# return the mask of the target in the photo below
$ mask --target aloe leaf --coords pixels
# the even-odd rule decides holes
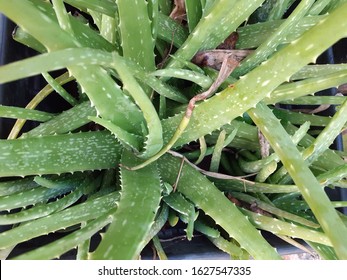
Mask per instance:
[[[206,15],[210,10],[213,6],[216,1],[214,0],[201,0],[201,4],[203,8],[203,15]]]
[[[159,0],[158,6],[159,4],[159,9],[162,13],[166,15],[170,14],[170,13],[172,9],[172,1],[164,0]]]
[[[118,44],[117,30],[118,16],[117,14],[117,18],[115,13],[115,15],[111,17],[107,15],[103,14],[101,19],[100,34],[112,44],[117,46],[117,49],[120,49],[120,46]]]
[[[199,216],[198,218],[194,223],[194,230],[198,231],[204,234],[205,236],[213,238],[217,238],[220,236],[220,232],[216,229],[208,225],[199,219]]]
[[[157,70],[151,73],[151,75],[163,77],[167,77],[183,79],[194,82],[195,83],[204,89],[207,89],[212,84],[212,80],[208,77],[199,73],[192,71],[184,69],[177,69],[169,68],[167,69],[163,69]]]
[[[157,235],[162,228],[163,228],[166,223],[168,219],[169,213],[169,207],[165,204],[164,204],[160,207],[159,211],[160,211],[157,215],[154,222],[145,239],[144,243],[147,244],[148,244],[153,237]]]
[[[154,222],[156,212],[159,207],[161,192],[160,180],[156,164],[152,164],[143,169],[133,172],[121,167],[121,173],[122,187],[121,196],[116,213],[112,215],[113,221],[110,225],[101,242],[95,251],[91,255],[91,259],[134,259],[138,258],[140,253],[145,245],[144,240]],[[130,153],[124,150],[122,157],[122,165],[131,165],[140,161]]]
[[[282,208],[279,206],[283,203],[285,203],[296,200],[297,198],[301,197],[301,196],[300,192],[295,192],[286,194],[281,194],[277,195],[274,199],[272,199],[271,203],[276,206],[280,208]]]
[[[8,118],[21,119],[31,120],[36,121],[45,122],[53,118],[54,114],[49,113],[35,110],[26,109],[9,106],[0,105],[0,117]]]
[[[110,121],[96,117],[89,117],[90,120],[102,126],[111,132],[119,141],[124,147],[138,154],[140,150],[142,145],[142,137],[138,135],[132,134],[128,132],[117,126]]]
[[[66,135],[46,136],[36,138],[32,138],[11,140],[1,140],[0,143],[1,158],[0,163],[0,177],[13,176],[19,176],[62,173],[67,172],[112,168],[117,164],[120,152],[120,146],[112,135],[107,132],[91,132]]]
[[[45,72],[63,69],[63,68],[71,66],[78,64],[76,57],[78,50],[76,49],[71,49],[69,50],[64,50],[47,53],[29,58],[20,61],[7,64],[8,65],[1,66],[0,70],[1,76],[0,82],[3,83],[14,81],[19,79],[36,75]],[[85,59],[89,57],[91,61],[95,54],[83,54]],[[91,64],[95,64],[97,60],[94,60],[94,63],[88,63]],[[59,62],[59,56],[63,60]],[[70,56],[70,60],[68,60],[67,56]],[[49,87],[53,89],[52,85]],[[78,61],[81,62],[80,58]]]
[[[216,79],[218,75],[218,71],[211,68],[206,67],[203,69],[201,68],[197,65],[190,61],[185,60],[175,56],[176,55],[170,55],[170,56],[173,60],[177,60],[179,64],[183,65],[185,69],[186,68],[191,70],[194,72],[199,73],[203,75],[207,74],[212,80]],[[214,76],[208,71],[210,71],[214,74]],[[165,68],[168,70],[171,68]]]
[[[163,199],[165,202],[167,204],[173,209],[178,212],[186,216],[190,216],[193,211],[195,215],[194,205],[185,199],[182,194],[181,194],[177,192],[173,192],[173,193],[163,197]]]
[[[162,130],[161,123],[154,107],[151,101],[137,82],[126,65],[123,61],[120,56],[113,52],[113,57],[114,67],[118,73],[123,83],[123,90],[127,92],[132,96],[136,103],[142,111],[145,120],[147,125],[148,131],[148,135],[146,135],[146,139],[145,144],[143,148],[144,150],[138,156],[142,158],[148,158],[152,156],[158,152],[162,148],[163,144],[162,135]]]
[[[283,109],[273,109],[273,112],[276,117],[284,121],[292,123],[294,125],[300,125],[306,122],[308,122],[313,126],[319,126],[323,127],[327,126],[330,122],[331,121],[331,117],[326,117],[318,115],[302,113],[300,112],[295,112]]]
[[[149,74],[146,74],[139,72],[134,74],[137,76],[135,77],[145,83],[158,93],[160,94],[160,98],[167,98],[176,101],[180,103],[186,103],[188,100],[179,90],[169,84],[165,83],[164,83],[157,78],[154,77]]]
[[[203,144],[198,143],[200,144],[200,150],[196,150],[189,152],[182,153],[185,157],[186,158],[191,161],[196,160],[196,161],[195,162],[196,165],[200,163],[204,158],[204,157],[212,154],[213,152],[213,147],[207,147],[206,145],[206,141],[205,141],[201,143]],[[201,138],[200,139],[199,137],[199,143]],[[214,141],[213,143],[215,143]],[[195,159],[199,159],[197,160]],[[212,140],[211,141],[212,143]]]
[[[243,255],[243,251],[240,247],[236,245],[231,241],[226,240],[226,239],[221,236],[220,236],[216,238],[212,238],[210,237],[208,238],[216,247],[225,252],[229,254],[232,258],[233,259],[235,259],[240,256]]]
[[[332,246],[332,245],[328,237],[323,233],[316,230],[306,228],[306,227],[299,226],[292,223],[284,222],[280,220],[249,211],[244,209],[240,210],[246,214],[252,224],[258,228],[274,233],[274,234],[287,235],[305,240],[316,242],[325,245]]]
[[[64,134],[75,130],[90,122],[90,119],[87,117],[95,116],[96,114],[95,108],[91,106],[90,101],[85,101],[58,115],[53,118],[47,122],[43,123],[29,131],[22,134],[20,138],[25,138],[36,137],[44,135]]]
[[[159,0],[152,0],[148,1],[148,13],[149,19],[151,23],[152,37],[154,41],[155,42],[157,38],[158,29],[159,13]]]
[[[260,170],[256,176],[255,181],[260,182],[265,182],[271,174],[273,174],[277,169],[277,162],[275,161],[271,161],[271,162],[267,164]]]
[[[36,182],[35,183],[31,177],[27,177],[29,178],[11,180],[2,182],[0,182],[0,196],[5,196],[31,189],[38,187],[38,185]]]
[[[199,156],[196,160],[195,163],[196,165],[200,163],[204,158],[207,154],[207,147],[206,142],[204,137],[200,137],[199,139],[200,149]]]
[[[165,15],[160,12],[158,15],[158,32],[157,37],[162,40],[170,44],[172,44],[176,47],[179,47],[184,43],[188,36],[188,31],[181,25],[168,16]]]
[[[284,210],[303,215],[305,212],[306,211],[310,208],[307,203],[303,200],[298,200],[296,201],[288,202],[281,204],[281,208]]]
[[[73,34],[73,32],[69,18],[69,17],[65,8],[65,6],[63,0],[52,0],[52,2],[53,8],[57,17],[57,19],[62,29],[67,32],[71,34]]]
[[[116,202],[121,195],[117,192],[113,192],[113,193],[88,201],[47,216],[31,221],[29,221],[7,231],[0,233],[0,249],[4,249],[39,236],[45,235],[49,233],[54,232],[60,229],[64,229],[70,226],[76,225],[82,222],[94,219],[109,211],[111,207],[117,207]]]
[[[66,174],[56,177],[52,176],[35,176],[33,179],[34,182],[47,189],[58,189],[62,188],[62,189],[72,184],[80,183],[80,180],[83,178],[81,172],[80,174],[76,173],[78,174],[74,174],[70,175]],[[87,173],[86,179],[89,177]]]
[[[239,176],[238,170],[237,170],[233,167],[237,166],[237,165],[236,161],[234,164],[231,162],[234,162],[230,156],[225,153],[222,153],[221,156],[221,160],[220,162],[222,167],[225,171],[225,173],[229,174],[233,174],[235,176]]]
[[[173,209],[184,216],[184,223],[185,221],[188,225],[188,226],[186,230],[187,234],[187,240],[191,240],[193,236],[193,232],[194,222],[196,218],[196,214],[195,209],[193,204],[185,199],[183,195],[177,192],[174,192],[162,198],[165,202],[167,204]]]
[[[311,163],[317,159],[325,150],[327,150],[337,136],[340,134],[341,130],[347,121],[347,100],[339,108],[339,110],[335,113],[330,122],[322,131],[312,144],[312,145],[305,150],[303,154],[304,158],[307,158],[307,161]]]
[[[320,105],[324,104],[335,105],[339,105],[346,101],[346,97],[342,96],[304,96],[302,97],[296,98],[292,100],[289,100],[281,101],[282,104],[290,104],[295,105],[293,104],[308,105]]]
[[[177,190],[180,192],[208,215],[214,219],[216,223],[226,230],[231,237],[236,239],[240,246],[244,248],[256,259],[279,259],[280,257],[275,251],[263,238],[249,223],[247,219],[237,209],[212,183],[191,166],[184,164],[180,178],[179,184]],[[179,168],[182,160],[169,155],[165,155],[158,160],[158,164],[163,180],[172,184],[175,182]],[[237,227],[231,226],[237,223]],[[229,213],[226,217],[225,213]]]
[[[43,53],[48,51],[47,50],[44,45],[43,45],[37,40],[32,36],[26,32],[21,28],[17,26],[15,30],[14,30],[12,34],[12,38],[16,41],[31,48],[39,53]]]
[[[328,171],[324,173],[317,176],[317,178],[319,181],[319,182],[325,186],[332,184],[346,177],[347,175],[347,165],[345,164],[344,164],[331,169]]]
[[[335,208],[346,207],[347,207],[347,202],[345,201],[335,201],[333,202],[332,202]]]
[[[83,241],[79,242],[78,246],[77,244],[77,249],[76,260],[84,260],[88,259],[89,250],[91,243],[91,237]],[[83,222],[82,224],[81,222],[81,228],[84,228],[87,224],[87,222]]]
[[[312,65],[308,65],[304,67],[290,78],[292,81],[311,78],[321,77],[334,73],[346,70],[347,68],[347,64],[343,63],[339,64],[324,64]]]
[[[116,2],[118,7],[119,21],[119,27],[121,35],[123,53],[124,57],[129,58],[137,63],[147,71],[151,71],[155,69],[154,48],[154,41],[152,35],[152,30],[147,7],[147,2],[143,0],[133,1],[117,0]]]
[[[272,92],[270,96],[264,98],[264,102],[268,104],[274,104],[280,102],[284,100],[289,100],[306,95],[314,93],[321,90],[333,87],[347,82],[347,71],[345,70],[343,71],[339,71],[334,73],[328,74],[326,76],[308,79],[296,82],[290,83],[285,84],[280,86]]]
[[[214,147],[211,160],[210,167],[210,171],[213,172],[218,172],[223,146],[224,148],[224,143],[226,139],[226,131],[224,130],[222,130],[219,135],[215,146]]]
[[[67,101],[70,105],[75,106],[78,102],[55,80],[52,76],[47,73],[42,73],[42,75],[45,79],[59,95]]]
[[[199,22],[202,15],[202,11],[201,2],[197,1],[193,1],[185,0],[185,4],[187,16],[189,30],[191,33]]]
[[[315,215],[319,223],[333,245],[338,256],[343,259],[347,257],[347,245],[345,237],[347,234],[347,229],[338,216],[329,199],[321,187],[319,183],[308,167],[297,148],[290,139],[284,129],[265,104],[259,103],[255,109],[249,110],[249,114],[267,139],[274,150],[280,158],[283,164],[288,171]]]
[[[260,96],[256,98],[254,102],[253,101],[249,99],[241,100],[246,97],[250,98],[252,96],[248,96],[248,92],[249,88],[244,85],[243,86],[243,82],[240,82],[241,90],[239,88],[233,89],[231,90],[227,89],[228,94],[234,94],[236,91],[236,97],[235,105],[234,106],[230,106],[230,98],[228,102],[224,102],[224,98],[227,94],[223,94],[223,92],[220,94],[224,96],[223,97],[223,98],[217,95],[215,99],[213,98],[210,100],[219,100],[219,102],[220,106],[216,106],[217,102],[215,103],[209,101],[198,106],[197,109],[199,108],[201,109],[197,110],[198,113],[195,119],[195,124],[197,123],[202,126],[201,127],[205,126],[207,127],[205,133],[208,129],[208,133],[209,133],[214,130],[229,122],[233,119],[247,110],[265,97],[270,95],[270,92],[287,79],[283,75],[279,78],[275,75],[274,79],[269,72],[265,71],[264,72],[264,73],[259,72],[258,75],[259,73],[260,80],[256,80],[256,75],[250,77],[249,79],[248,76],[244,77],[250,84],[255,83],[259,81],[258,83],[262,83],[257,85],[260,89],[266,82],[264,93],[261,88],[259,91],[255,91],[255,96]],[[125,93],[125,99],[122,97],[119,97],[119,100],[122,100],[128,104],[122,106],[122,103],[119,107],[115,108],[111,105],[115,105],[114,98],[112,98],[112,104],[105,104],[100,103],[97,106],[96,110],[93,110],[93,115],[97,114],[96,113],[100,114],[101,112],[101,117],[106,120],[108,121],[109,119],[107,114],[108,114],[108,109],[113,108],[113,112],[109,112],[111,115],[110,119],[110,123],[117,125],[123,129],[130,133],[135,133],[135,131],[142,131],[144,135],[145,133],[145,123],[146,119],[142,117],[142,113],[134,103],[129,99],[126,102],[127,96]],[[111,82],[113,82],[113,77],[111,78],[109,73],[108,73],[101,67],[95,66],[91,66],[83,65],[82,62],[80,66],[79,64],[76,69],[74,65],[70,70],[72,70],[71,73],[75,71],[76,74],[77,72],[78,80],[82,80],[83,79],[83,75],[89,74],[90,70],[91,70],[92,74],[95,72],[106,77],[107,76],[103,81],[106,79],[107,90],[111,90]],[[108,154],[111,150],[113,154],[114,148],[118,150],[114,152],[115,153],[119,154],[121,149],[120,149],[119,145],[117,145],[115,139],[111,139],[114,141],[108,141],[105,146],[103,150],[98,150],[100,153],[102,157],[104,157],[108,167],[102,167],[103,168],[109,168],[109,167],[114,168],[117,163],[113,158],[112,156],[110,159],[109,154]],[[243,137],[235,137],[237,138],[235,139],[240,141],[237,143],[241,143],[243,144],[238,144],[232,143],[231,146],[234,145],[243,145],[247,147],[248,151],[249,150],[253,149],[250,147],[257,147],[259,146],[253,138],[253,130],[248,131],[240,129],[240,133],[244,133],[248,136],[243,139]],[[301,57],[297,59],[299,61],[300,67],[302,66],[303,62],[301,64],[301,59],[306,61],[307,64],[309,61],[309,55],[311,60],[312,59],[317,55],[319,51],[319,47],[313,46],[314,49],[312,55],[310,52],[312,49],[308,43],[305,45],[304,43],[302,46],[296,48],[292,48],[291,58],[295,58],[294,65],[297,62],[294,55],[294,50],[297,52],[302,50],[303,49],[308,48],[308,52],[305,54],[308,56],[303,59]],[[174,118],[170,118],[166,120],[162,121],[162,124],[159,123],[161,122],[156,122],[160,125],[163,125],[164,129],[164,134],[165,140],[170,139],[169,137],[171,136],[175,128],[175,116]],[[87,90],[91,100],[93,101],[93,98],[98,99],[97,94],[100,94],[100,92],[105,91],[99,86],[93,86],[91,81],[88,82],[84,80],[84,85],[88,85],[84,88],[82,84],[82,88]],[[259,190],[263,187],[265,190],[266,188],[271,189],[274,185],[270,186],[269,184],[256,184],[252,185],[252,184],[241,180],[237,180],[239,181],[234,185],[237,185],[237,188],[241,188],[241,184],[242,184],[243,190],[249,186],[247,185],[251,185],[250,189],[254,188]],[[197,135],[194,131],[194,128],[195,129],[199,130],[200,128],[199,127],[195,128],[194,126],[191,128],[187,128],[192,130],[187,130],[187,135],[188,135],[185,139],[181,140],[181,144],[184,144],[196,139],[197,139]],[[96,150],[94,146],[93,147],[94,143],[90,142],[87,141],[87,142],[82,150],[90,156],[92,156],[92,152],[96,152]],[[297,186],[287,185],[289,186],[278,185],[278,188],[273,192],[277,192],[282,190],[284,192],[289,191],[298,190]],[[213,5],[209,5],[212,3],[219,3],[216,1],[201,1],[201,2],[205,9],[205,4],[208,3],[205,11],[213,11],[213,8],[215,8],[217,4]],[[124,119],[119,121],[119,122],[116,120],[117,114],[114,111],[118,111],[120,110],[124,110],[126,112],[130,112]],[[43,155],[35,155],[35,157],[38,161],[38,159],[42,160],[44,164],[50,166],[51,163],[49,163],[50,160],[45,158],[45,154],[41,154]],[[72,37],[68,40],[72,39],[70,40],[76,39],[76,47],[79,43],[82,47],[83,45],[82,41],[78,36],[82,36],[80,31],[77,31],[78,35],[76,38]],[[45,141],[48,145],[47,147],[53,147],[60,141],[54,142],[56,141],[49,142],[46,137],[42,137],[44,138],[38,138]],[[101,165],[94,163],[96,162],[90,163],[89,161],[87,165],[85,162],[84,164],[84,168],[88,165],[87,170],[96,168],[95,167],[95,166],[99,166]],[[329,43],[324,44],[326,45],[326,46],[331,43],[331,41],[335,40],[337,37],[342,36],[342,31],[338,31],[339,35],[335,36],[335,34],[332,39],[328,36],[326,37],[329,37]],[[290,60],[285,58],[284,63],[277,61],[277,64],[282,64],[283,68],[287,68],[286,62],[290,62]],[[239,109],[236,108],[240,104],[236,104],[237,103],[242,101],[246,101],[246,106],[243,107]],[[40,168],[34,161],[34,169],[37,171],[32,171],[33,173],[31,174],[39,174],[38,171]],[[62,48],[75,47],[74,43],[70,43],[73,41],[69,41],[67,44],[62,47]],[[211,112],[205,119],[202,117],[204,108],[206,112]],[[267,87],[268,79],[270,79],[270,77],[277,81],[275,82],[270,82],[271,86]],[[155,34],[155,23],[151,25],[151,34]],[[293,94],[289,92],[285,93],[285,98],[292,98]],[[21,142],[10,142],[11,144],[16,143],[22,143],[24,147],[28,142],[31,146],[30,141],[25,142],[25,141]],[[34,143],[36,144],[29,147],[30,148],[35,148],[35,149],[40,146],[38,141]],[[336,18],[342,20],[342,14],[343,12],[340,12],[340,17],[338,13],[335,14]],[[236,109],[236,113],[232,114],[228,113],[229,107],[233,110],[234,109]],[[293,68],[295,67],[289,67],[289,72],[293,73],[298,70]],[[21,154],[23,151],[24,157],[28,155],[23,147],[22,147],[20,151]],[[83,158],[78,154],[75,158],[76,161],[81,159],[85,159]],[[231,179],[233,180],[229,180],[229,185],[233,185],[237,179],[234,181],[232,181],[236,178]],[[162,110],[164,106],[163,107],[164,101],[163,103],[164,98],[161,97],[161,110]],[[100,100],[102,100],[106,103],[106,97],[102,94],[101,93],[102,96]],[[224,120],[220,121],[219,117],[223,116],[225,114],[227,115]],[[67,149],[71,149],[70,148],[75,145],[70,143],[67,145]],[[117,88],[116,90],[119,95],[122,96],[123,93]],[[217,214],[217,208],[216,206],[212,212],[215,211],[215,216],[219,216]],[[71,166],[73,166],[68,163],[66,168],[70,170]],[[267,70],[272,69],[270,67],[267,69],[265,65],[264,68],[262,64],[263,70]],[[329,34],[328,33],[328,32],[323,27],[323,33]],[[75,139],[77,136],[72,134],[71,139]],[[317,81],[321,81],[324,79],[320,76]],[[248,146],[246,146],[246,144],[248,140],[249,142],[247,143],[253,143]],[[3,5],[0,2],[0,9],[1,11]],[[317,37],[314,41],[318,44],[318,40]],[[212,121],[216,121],[217,118],[217,124],[215,125]],[[116,83],[112,83],[112,85],[117,87]],[[311,88],[307,87],[307,90],[312,90],[312,86]],[[33,0],[29,3],[33,3],[37,0]],[[241,3],[247,3],[244,1],[238,1]],[[95,141],[96,145],[99,141],[98,139]],[[228,231],[232,231],[232,229],[228,227]],[[239,90],[242,94],[237,95]],[[77,149],[78,148],[82,141],[77,145]],[[197,44],[196,46],[192,46],[192,49],[197,47]],[[168,101],[168,108],[170,107],[170,103]],[[166,109],[164,113],[163,111],[163,115],[166,115]],[[210,121],[206,121],[206,119],[210,119],[208,118],[212,119]],[[41,13],[40,17],[45,18],[41,15],[45,13]],[[132,67],[129,67],[129,70],[132,71]],[[59,139],[60,136],[58,136],[54,139]],[[60,163],[60,165],[66,164],[65,161],[64,163]],[[114,75],[117,79],[118,79],[118,75]],[[157,79],[154,83],[158,84],[158,83]],[[165,86],[165,82],[160,84]],[[173,126],[171,130],[170,125],[173,124]],[[73,149],[71,153],[76,153]],[[64,154],[64,159],[69,159],[65,156]],[[263,248],[265,248],[266,247],[263,242]],[[160,130],[160,138],[162,137],[161,134],[162,134]],[[144,9],[143,8],[141,14],[143,14]],[[276,70],[280,69],[278,65]],[[320,161],[324,161],[324,159],[319,159]],[[197,195],[202,202],[202,198],[198,196]],[[72,170],[75,171],[74,167],[72,167]],[[52,49],[56,49],[54,48],[52,43]],[[296,88],[292,85],[292,89]],[[82,220],[82,224],[86,223]],[[344,12],[343,16],[347,14]],[[28,1],[24,0],[23,2],[27,2]],[[310,40],[308,39],[307,39],[307,43]],[[148,24],[147,20],[145,24]],[[54,35],[58,35],[58,31],[57,33]],[[111,72],[111,75],[113,75],[113,72]],[[250,88],[251,91],[254,88]],[[179,97],[179,94],[175,95]],[[4,156],[2,154],[2,152],[0,156]],[[96,2],[92,0],[91,2]],[[148,2],[144,1],[142,1],[146,3]],[[334,72],[335,76],[336,78],[336,72],[335,74]],[[137,78],[135,74],[133,75]],[[149,112],[149,111],[144,110],[144,111]],[[194,112],[194,116],[195,114],[197,112]],[[132,119],[133,115],[135,117]],[[232,123],[231,127],[234,125]],[[21,3],[19,2],[15,0],[16,2]],[[56,23],[56,20],[53,21]],[[166,123],[166,128],[165,125],[165,121]],[[87,159],[84,160],[87,162]],[[3,169],[1,168],[0,168],[1,171]],[[222,2],[226,2],[224,1],[222,0]],[[317,31],[315,34],[317,35]],[[104,67],[108,68],[108,66]],[[98,109],[102,109],[101,111]],[[11,146],[7,146],[7,148],[9,147]],[[110,148],[106,148],[106,146],[108,147]],[[61,147],[58,149],[62,149]],[[221,219],[220,217],[217,219]],[[270,253],[268,253],[269,257]],[[226,35],[225,33],[223,36]],[[68,37],[64,38],[67,39]],[[274,63],[272,66],[275,65]],[[49,2],[48,5],[50,5]],[[61,29],[60,32],[62,32]],[[136,31],[139,32],[139,30]],[[143,74],[146,75],[146,73]],[[96,76],[93,77],[96,78]],[[158,130],[155,131],[158,132]],[[148,224],[145,225],[148,226]],[[267,249],[269,249],[268,246]],[[74,1],[77,2],[79,1]],[[34,21],[34,16],[33,19]],[[130,19],[125,19],[128,20]],[[91,44],[93,43],[92,41]],[[165,104],[166,106],[166,101]],[[133,109],[128,109],[131,108]],[[200,138],[202,137],[201,135]],[[20,139],[23,140],[25,139]],[[46,147],[45,145],[44,148]],[[6,156],[6,151],[5,154]],[[107,154],[107,159],[106,157]]]

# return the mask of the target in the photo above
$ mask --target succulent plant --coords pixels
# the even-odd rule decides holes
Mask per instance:
[[[39,52],[36,56],[0,66],[0,84],[40,74],[48,83],[25,108],[0,105],[0,117],[18,119],[7,139],[0,140],[0,224],[12,227],[0,233],[0,250],[3,258],[24,259],[53,259],[77,247],[76,259],[138,259],[146,245],[152,240],[161,257],[165,258],[158,235],[164,226],[173,225],[180,219],[186,226],[186,239],[191,240],[197,231],[204,234],[212,243],[235,259],[281,259],[280,255],[261,234],[260,230],[269,231],[296,246],[302,247],[294,238],[302,239],[324,259],[347,259],[347,217],[335,209],[347,205],[344,201],[332,202],[324,191],[325,187],[346,187],[347,170],[343,152],[332,150],[329,146],[347,125],[347,105],[345,96],[315,96],[315,92],[347,83],[347,67],[343,64],[315,65],[317,57],[339,40],[347,36],[347,4],[343,1],[201,0],[197,1],[143,0],[65,0],[14,0],[0,2],[0,11],[18,25],[13,35],[15,40]],[[281,104],[311,105],[338,104],[337,113],[331,117],[285,110]],[[64,237],[53,237],[52,242],[19,255],[10,253],[18,244],[58,231],[65,231]],[[57,114],[36,110],[37,105],[54,91],[70,105],[68,109]],[[236,49],[220,49],[220,45],[237,31]],[[21,132],[26,120],[41,123],[30,131]],[[195,65],[196,54],[217,65]],[[78,92],[70,92],[63,86],[73,81],[78,85]],[[89,245],[95,235],[102,235],[95,249]],[[57,77],[51,71],[62,69],[67,72]],[[185,7],[183,12],[176,7],[179,3]]]

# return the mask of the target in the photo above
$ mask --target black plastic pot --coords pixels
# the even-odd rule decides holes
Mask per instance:
[[[191,242],[178,237],[184,235],[183,229],[173,229],[160,233],[160,237],[169,241],[161,243],[170,259],[229,259],[228,255],[220,251],[215,247],[203,236],[194,237]],[[24,107],[32,98],[44,85],[42,77],[33,77],[18,81],[0,85],[0,104]],[[13,23],[0,14],[0,65],[32,56],[36,53],[13,40],[11,35],[15,27]],[[330,49],[320,58],[319,63],[347,62],[347,40],[343,40]],[[283,255],[300,252],[299,250],[281,241],[277,238],[268,233],[264,233],[269,242],[278,249],[279,253]],[[19,246],[17,253],[25,251],[38,245],[49,241],[51,237],[49,236],[44,238],[31,241]],[[6,120],[0,117],[0,138],[6,138],[14,122],[13,120]],[[327,190],[328,194],[332,200],[347,200],[347,190],[337,188],[334,190]],[[44,103],[40,108],[48,111],[52,108],[57,106],[57,100],[49,98],[48,102]],[[338,149],[342,149],[342,141],[340,136],[335,142],[333,148]],[[143,258],[151,258],[152,254],[151,250],[147,248]],[[28,123],[25,128],[27,130],[35,126],[35,123]],[[324,94],[335,94],[335,89],[324,91]],[[333,107],[328,114],[332,115],[335,112]],[[71,252],[64,257],[67,258],[72,258]],[[0,226],[0,232],[6,228]],[[347,214],[347,209],[342,210]]]

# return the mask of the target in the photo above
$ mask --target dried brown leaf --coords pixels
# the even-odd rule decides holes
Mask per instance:
[[[174,8],[171,13],[170,16],[171,18],[180,23],[184,20],[186,19],[186,15],[185,2],[184,0],[174,0]]]

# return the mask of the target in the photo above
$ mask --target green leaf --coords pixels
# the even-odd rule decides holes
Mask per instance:
[[[155,69],[154,42],[151,23],[149,18],[147,6],[147,1],[143,0],[132,1],[122,0],[116,0],[118,8],[119,20],[119,27],[121,36],[123,55],[137,63],[148,71],[152,71]]]
[[[146,245],[144,241],[146,236],[149,232],[154,221],[156,213],[158,209],[161,196],[161,190],[159,174],[155,163],[137,171],[130,171],[123,167],[121,169],[121,176],[122,184],[121,199],[118,204],[118,209],[112,216],[113,220],[102,239],[95,252],[91,254],[91,259],[117,259],[121,260],[130,259],[137,259],[144,246]],[[138,159],[124,149],[122,157],[122,164],[128,166],[137,163]]]
[[[70,172],[110,168],[115,167],[118,161],[120,153],[120,146],[114,137],[110,133],[103,131],[97,132],[89,132],[64,135],[46,136],[33,138],[10,140],[0,140],[0,177],[51,174],[58,174],[66,172]]]

